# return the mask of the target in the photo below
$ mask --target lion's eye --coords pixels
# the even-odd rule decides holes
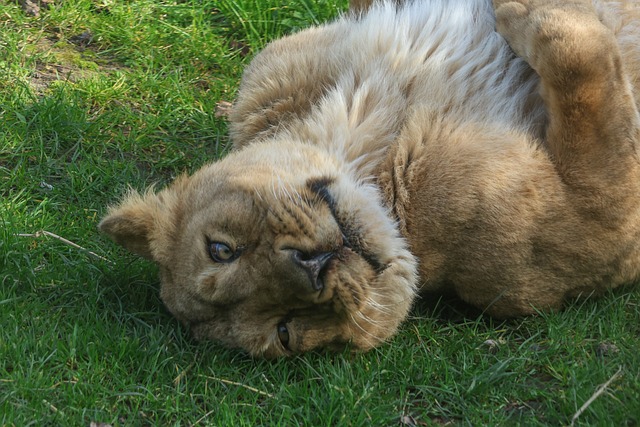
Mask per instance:
[[[277,329],[278,338],[285,349],[289,350],[289,332],[285,322],[282,322],[278,324]]]
[[[219,263],[227,263],[231,262],[237,258],[239,252],[234,252],[230,247],[223,243],[217,242],[210,242],[208,250],[209,250],[209,254],[212,260]]]

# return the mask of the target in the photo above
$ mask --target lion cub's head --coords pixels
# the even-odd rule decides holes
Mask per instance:
[[[111,209],[98,227],[119,244],[159,264],[161,279],[161,297],[170,311],[200,339],[211,338],[231,346],[245,348],[250,354],[271,357],[323,347],[338,349],[349,343],[356,349],[369,349],[393,334],[407,313],[415,292],[415,262],[371,186],[356,182],[348,167],[313,146],[284,141],[254,144],[200,170],[191,177],[182,177],[159,193],[129,194],[119,206]]]

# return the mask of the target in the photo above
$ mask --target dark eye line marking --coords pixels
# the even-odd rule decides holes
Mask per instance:
[[[311,191],[319,197],[323,201],[327,204],[333,214],[335,214],[336,207],[336,203],[333,197],[328,190],[328,186],[332,184],[335,180],[329,177],[320,177],[322,178],[308,179],[307,185]]]
[[[321,177],[319,178],[311,179],[307,181],[308,188],[322,200],[326,203],[339,228],[342,235],[345,240],[345,245],[363,257],[366,262],[371,265],[378,275],[388,267],[382,264],[374,255],[364,249],[357,238],[360,234],[356,229],[340,222],[337,210],[337,203],[329,191],[328,186],[332,184],[335,180],[329,177]]]

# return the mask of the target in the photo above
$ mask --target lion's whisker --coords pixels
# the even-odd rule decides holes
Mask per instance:
[[[394,310],[391,310],[392,306],[381,304],[374,300],[369,298],[367,301],[367,305],[373,308],[382,313],[387,314],[392,314]]]
[[[364,315],[361,311],[357,311],[356,314],[362,319],[368,322],[369,324],[378,326],[383,325],[386,323],[386,322],[378,320],[375,320],[371,318],[368,316]]]
[[[367,340],[367,344],[371,346],[374,346],[384,340],[382,338],[374,334],[362,327],[358,321],[354,318],[353,313],[350,313],[349,315],[353,323],[366,335],[372,338],[375,341],[371,341],[365,338]],[[364,314],[362,319],[370,324],[375,325],[371,322],[370,318],[369,320]],[[360,311],[357,312],[360,313]]]

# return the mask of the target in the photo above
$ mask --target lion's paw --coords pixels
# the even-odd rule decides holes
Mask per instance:
[[[494,0],[497,30],[505,38],[516,54],[523,58],[543,77],[564,79],[567,73],[580,74],[594,64],[602,61],[608,54],[608,47],[616,43],[612,33],[601,23],[595,10],[589,0],[564,1],[560,0]]]

